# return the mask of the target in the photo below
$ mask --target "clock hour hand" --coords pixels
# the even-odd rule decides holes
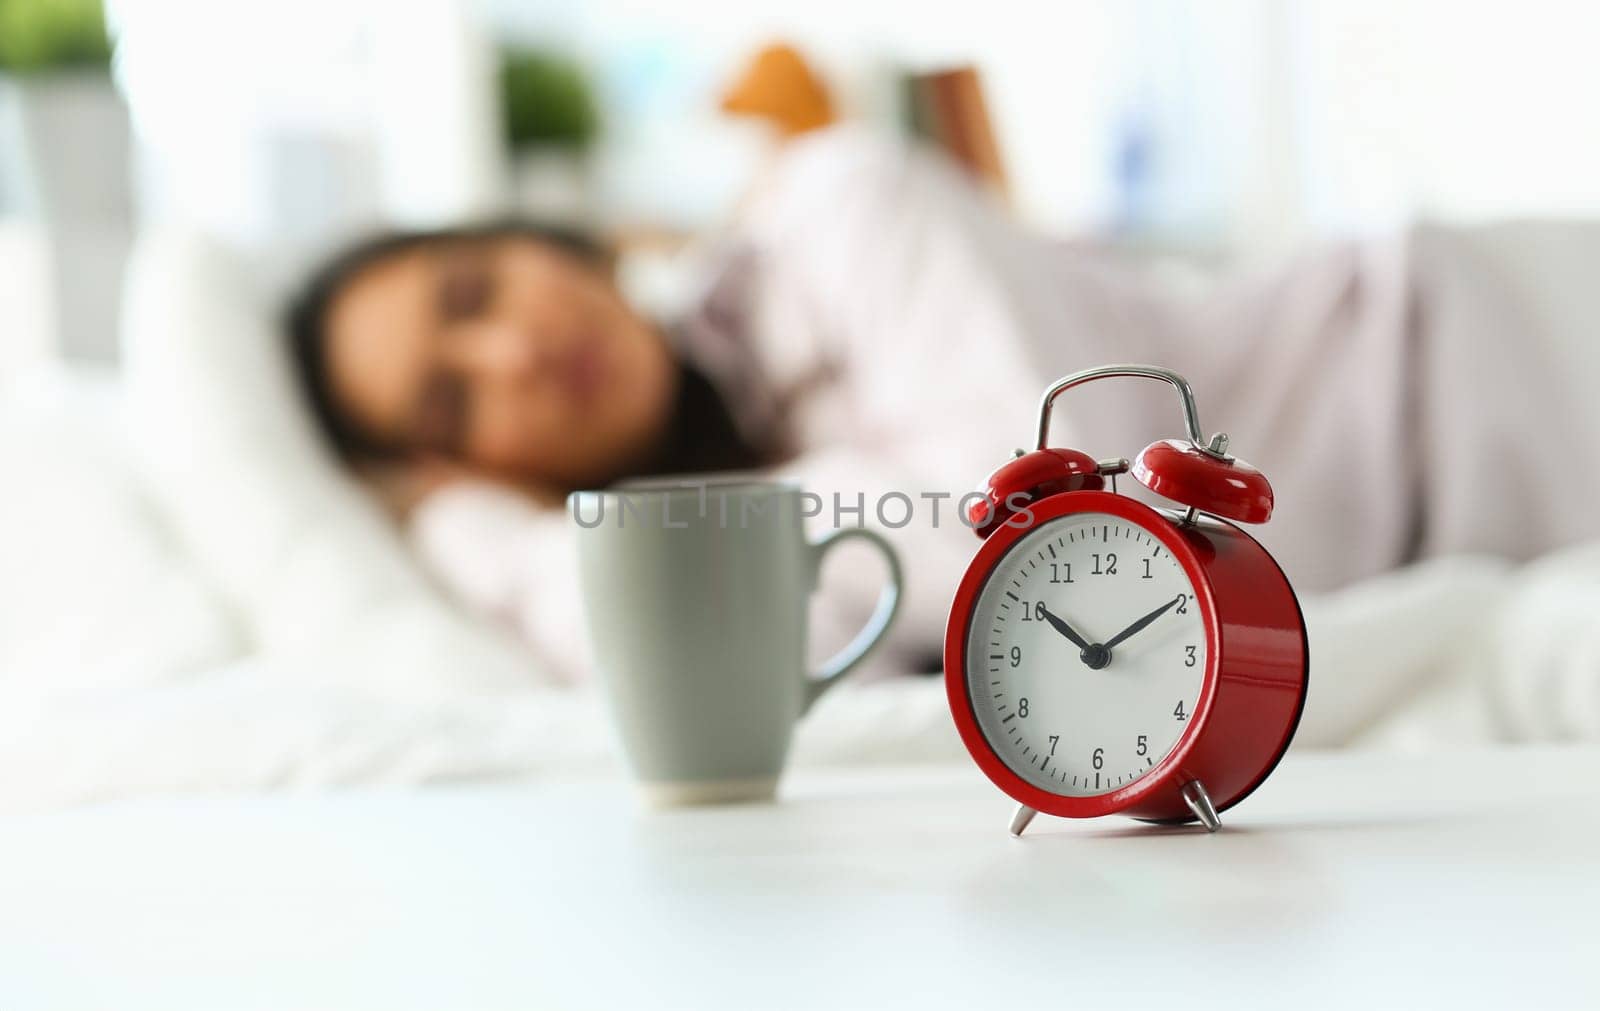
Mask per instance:
[[[1057,631],[1084,651],[1091,650],[1091,644],[1065,621],[1046,609],[1043,603],[1038,603],[1037,609],[1044,619]]]
[[[1144,629],[1169,610],[1174,607],[1183,599],[1184,595],[1180,594],[1165,604],[1141,618],[1114,636],[1104,644],[1104,648],[1111,649]]]

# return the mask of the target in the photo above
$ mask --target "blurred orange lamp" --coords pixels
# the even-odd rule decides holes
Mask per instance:
[[[830,125],[837,118],[827,89],[812,68],[795,48],[787,44],[774,43],[759,50],[722,98],[721,109],[730,114],[768,120],[785,136],[792,136]]]

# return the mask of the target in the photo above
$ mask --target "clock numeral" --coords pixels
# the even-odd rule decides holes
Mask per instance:
[[[1070,583],[1074,582],[1071,572],[1072,567],[1070,563],[1051,563],[1052,576],[1050,581],[1053,583]]]
[[[1139,735],[1136,740],[1136,754],[1139,756],[1145,756],[1148,750],[1147,743],[1147,735]]]
[[[1020,665],[1022,657],[1022,652],[1019,646],[1013,646],[1010,651],[1010,661],[1011,667],[1015,668]]]
[[[1021,621],[1044,620],[1045,606],[1044,602],[1039,601],[1030,606],[1028,601],[1021,601],[1023,613]]]
[[[1029,714],[1029,700],[1025,697],[1021,697],[1018,703],[1018,716],[1022,718],[1027,718]]]
[[[1106,553],[1104,557],[1104,566],[1102,570],[1102,555],[1094,552],[1092,556],[1094,563],[1092,575],[1113,575],[1117,573],[1117,555],[1113,553]]]
[[[1185,594],[1180,594],[1178,604],[1175,613],[1180,614],[1188,614],[1188,607],[1189,595]]]
[[[1193,645],[1189,645],[1185,647],[1186,656],[1185,667],[1192,667],[1196,666],[1197,660],[1196,651],[1197,647]]]
[[[1183,700],[1179,700],[1173,712],[1173,715],[1176,721],[1184,721],[1188,718],[1184,708]]]
[[[1060,737],[1060,735],[1049,735],[1050,747],[1049,755],[1054,756]]]
[[[1098,770],[1103,768],[1104,763],[1103,748],[1095,748],[1092,754],[1092,765],[1094,769]]]
[[[1143,563],[1143,573],[1141,578],[1147,580],[1153,578],[1151,571],[1150,560],[1149,558],[1140,559]]]

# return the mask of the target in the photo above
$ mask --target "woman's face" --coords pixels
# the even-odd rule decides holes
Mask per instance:
[[[335,408],[376,441],[410,453],[443,455],[503,476],[573,487],[610,480],[649,451],[666,424],[676,383],[676,370],[661,335],[631,310],[604,272],[561,250],[528,237],[446,239],[397,253],[361,270],[330,302],[326,327],[326,362]]]

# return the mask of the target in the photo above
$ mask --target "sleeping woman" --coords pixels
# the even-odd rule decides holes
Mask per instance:
[[[819,523],[884,525],[876,507],[885,492],[900,491],[916,504],[908,523],[899,504],[886,519],[908,567],[904,617],[879,662],[894,670],[934,668],[949,596],[977,541],[953,515],[954,502],[1032,437],[1039,391],[1058,375],[1100,363],[1147,360],[1177,369],[1192,381],[1206,430],[1230,432],[1233,448],[1273,480],[1279,512],[1259,533],[1301,592],[1332,589],[1428,556],[1476,552],[1520,560],[1593,535],[1600,477],[1565,466],[1572,446],[1600,444],[1600,412],[1587,393],[1600,373],[1600,350],[1570,345],[1467,251],[1470,235],[1425,229],[1388,241],[1327,246],[1254,278],[1182,286],[1103,251],[1034,234],[937,156],[836,127],[794,140],[726,236],[697,308],[669,325],[644,317],[617,288],[608,251],[580,235],[513,224],[384,237],[349,251],[312,278],[291,313],[292,343],[310,401],[335,445],[403,507],[408,533],[434,574],[467,604],[510,621],[555,678],[581,679],[587,666],[575,628],[571,531],[560,505],[564,492],[646,474],[749,470],[792,476],[826,502]],[[1103,457],[1130,456],[1149,441],[1182,433],[1171,391],[1151,384],[1096,384],[1062,403],[1052,441]],[[823,630],[855,628],[871,609],[878,580],[851,572],[863,559],[840,559],[814,616]]]

